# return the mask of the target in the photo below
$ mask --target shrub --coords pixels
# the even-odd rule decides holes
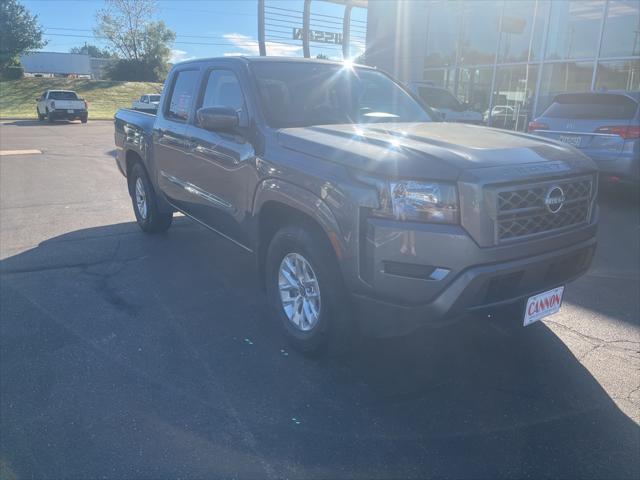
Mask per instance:
[[[122,81],[136,81],[159,82],[164,80],[168,71],[168,65],[162,63],[156,60],[146,60],[120,59],[107,66],[107,75],[111,80]]]
[[[24,68],[21,66],[7,66],[2,72],[2,77],[8,80],[21,79],[24,75]]]

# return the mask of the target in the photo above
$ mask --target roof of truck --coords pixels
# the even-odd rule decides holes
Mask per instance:
[[[217,61],[233,62],[256,63],[277,63],[285,62],[290,63],[315,63],[335,65],[344,65],[344,62],[339,61],[309,58],[296,57],[274,56],[239,56],[233,56],[217,57],[193,59],[178,63],[175,65],[184,65],[194,63]],[[373,69],[375,68],[366,65],[354,64],[355,66]]]

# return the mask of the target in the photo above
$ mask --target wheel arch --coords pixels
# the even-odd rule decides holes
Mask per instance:
[[[128,148],[125,152],[125,171],[126,175],[129,194],[132,195],[133,191],[133,187],[131,179],[131,172],[133,167],[136,163],[140,163],[145,172],[149,175],[144,162],[140,154],[136,151]]]
[[[264,287],[264,280],[266,253],[270,242],[276,232],[281,228],[287,225],[301,225],[306,226],[323,239],[335,254],[337,261],[343,256],[346,250],[346,245],[341,236],[338,224],[332,212],[321,198],[309,191],[284,181],[276,180],[267,180],[261,184],[256,193],[253,210],[257,228],[256,257],[261,285]]]
[[[136,150],[130,148],[125,150],[124,156],[125,158],[125,175],[127,179],[128,192],[131,196],[133,193],[133,185],[131,179],[131,171],[134,165],[138,163],[141,165],[148,177],[157,201],[159,210],[163,212],[174,212],[173,208],[166,199],[159,188],[149,170],[145,161],[140,153]]]

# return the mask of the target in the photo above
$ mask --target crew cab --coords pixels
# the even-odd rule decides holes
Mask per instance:
[[[124,109],[114,118],[118,168],[126,177],[136,219],[143,232],[156,233],[169,229],[176,210],[224,237],[254,259],[273,316],[289,340],[302,351],[344,347],[357,328],[379,336],[403,335],[420,327],[468,317],[468,312],[520,304],[521,316],[512,322],[525,326],[559,310],[565,286],[588,269],[596,246],[597,210],[597,169],[592,161],[570,145],[525,134],[465,124],[435,122],[420,102],[390,77],[374,68],[307,59],[225,57],[188,61],[172,67],[156,115]]]
[[[65,90],[47,90],[41,96],[36,99],[37,104],[36,107],[37,118],[41,121],[46,119],[50,123],[58,119],[73,120],[79,119],[83,123],[88,122],[88,105],[86,101],[78,96],[76,92]]]
[[[144,94],[137,100],[132,103],[132,109],[137,110],[146,111],[155,113],[157,110],[160,98],[160,94]]]

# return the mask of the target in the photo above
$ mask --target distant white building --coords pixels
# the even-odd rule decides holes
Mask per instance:
[[[31,52],[20,56],[20,61],[24,69],[25,76],[41,76],[45,77],[64,76],[74,76],[85,78],[100,79],[104,77],[105,67],[114,59],[92,58],[86,54],[80,54],[57,52]]]
[[[91,73],[90,56],[85,54],[79,54],[55,52],[31,52],[20,56],[20,62],[24,69],[26,76],[64,76],[75,75],[81,77],[91,77]]]

